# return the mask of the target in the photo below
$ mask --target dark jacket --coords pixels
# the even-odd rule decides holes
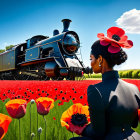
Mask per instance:
[[[126,139],[131,140],[131,139],[140,140],[140,135],[131,129],[131,127],[136,128],[138,124],[138,114],[137,109],[140,108],[140,96],[138,88],[134,85],[126,82],[120,79],[119,78],[118,71],[109,71],[104,73],[102,76],[102,82],[94,85],[90,85],[88,88],[87,92],[89,108],[91,122],[84,130],[82,134],[84,136],[93,138],[95,140],[122,140]]]

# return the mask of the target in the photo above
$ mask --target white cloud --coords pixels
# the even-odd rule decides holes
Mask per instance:
[[[122,14],[122,16],[118,19],[116,21],[117,25],[123,28],[127,33],[140,34],[140,10],[133,9],[131,10],[126,12]]]

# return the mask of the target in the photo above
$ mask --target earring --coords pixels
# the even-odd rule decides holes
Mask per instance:
[[[99,62],[99,67],[101,67],[101,64]]]

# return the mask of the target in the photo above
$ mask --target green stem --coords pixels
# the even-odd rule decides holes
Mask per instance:
[[[46,140],[46,120],[44,116],[43,114],[43,116],[45,123],[45,140]]]
[[[74,133],[72,132],[73,137],[74,137]]]
[[[37,113],[37,131],[38,129],[38,111]]]
[[[30,136],[32,140],[31,133],[31,102],[30,104]]]
[[[21,140],[20,128],[20,118],[19,121],[19,140]]]
[[[39,140],[40,140],[40,133],[39,135]]]

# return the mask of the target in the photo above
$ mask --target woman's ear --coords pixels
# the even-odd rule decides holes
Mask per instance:
[[[98,61],[101,65],[103,62],[103,57],[100,55],[99,54]]]

